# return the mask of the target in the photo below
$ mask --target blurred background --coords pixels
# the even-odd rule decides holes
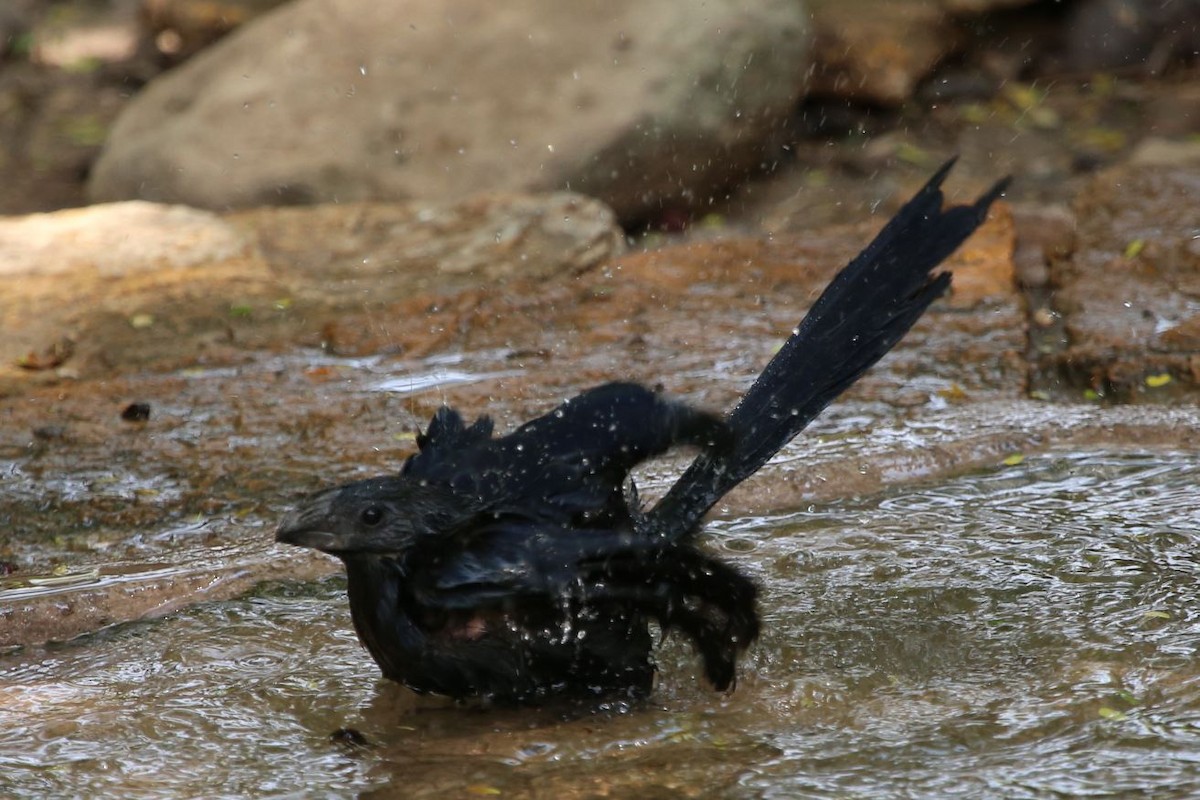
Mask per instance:
[[[1091,172],[1119,162],[1187,162],[1200,146],[1200,1],[1191,0],[779,0],[745,3],[578,3],[565,10],[550,2],[486,3],[222,0],[8,0],[0,9],[0,213],[15,214],[138,197],[218,209],[340,200],[452,199],[479,190],[572,188],[609,203],[627,230],[680,230],[704,220],[773,231],[865,216],[898,185],[908,185],[955,152],[979,182],[1009,171],[1017,175],[1014,198],[1052,202],[1071,199]]]

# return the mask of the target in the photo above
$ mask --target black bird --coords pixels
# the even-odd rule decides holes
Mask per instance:
[[[312,495],[282,520],[277,541],[314,548],[341,558],[347,570],[350,607],[357,634],[387,677],[420,692],[531,703],[554,695],[646,695],[655,671],[649,622],[689,638],[703,660],[705,675],[718,691],[734,685],[736,658],[759,634],[755,583],[701,549],[695,541],[704,514],[729,490],[754,472],[899,341],[926,309],[950,285],[949,273],[929,274],[979,226],[1008,183],[1003,179],[972,205],[943,208],[941,184],[953,164],[951,160],[900,210],[865,250],[837,275],[734,410],[725,419],[687,406],[634,383],[610,383],[587,391],[499,439],[486,415],[467,425],[457,411],[443,406],[417,441],[419,450],[393,475],[359,481]],[[639,463],[683,444],[701,448],[698,458],[655,506],[644,511],[628,474]]]

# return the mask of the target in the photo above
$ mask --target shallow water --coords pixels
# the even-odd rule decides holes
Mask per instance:
[[[67,644],[0,656],[0,797],[370,796],[909,797],[1185,796],[1200,789],[1200,574],[1195,539],[1200,526],[1200,465],[1185,453],[1093,453],[1038,456],[1016,465],[858,500],[818,505],[790,514],[715,521],[708,542],[762,583],[765,634],[743,662],[739,687],[726,697],[699,684],[695,662],[682,644],[670,642],[660,651],[660,685],[648,704],[599,710],[482,710],[414,696],[381,680],[350,629],[342,581],[270,584],[239,600],[201,605],[160,620],[123,625]],[[347,725],[362,732],[366,747],[331,742],[330,733]]]

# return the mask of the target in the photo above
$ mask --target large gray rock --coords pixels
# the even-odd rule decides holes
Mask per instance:
[[[601,198],[627,220],[667,207],[696,206],[762,160],[765,147],[800,96],[808,60],[807,18],[800,0],[690,0],[562,2],[539,0],[380,3],[375,0],[300,0],[254,21],[188,63],[151,84],[120,117],[93,172],[90,189],[94,201],[139,198],[213,208],[370,199],[454,199],[479,190],[569,189]]]

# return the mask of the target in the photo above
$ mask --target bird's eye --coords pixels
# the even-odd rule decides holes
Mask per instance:
[[[361,522],[368,526],[376,526],[383,520],[384,512],[379,506],[371,505],[363,509],[360,515]]]

